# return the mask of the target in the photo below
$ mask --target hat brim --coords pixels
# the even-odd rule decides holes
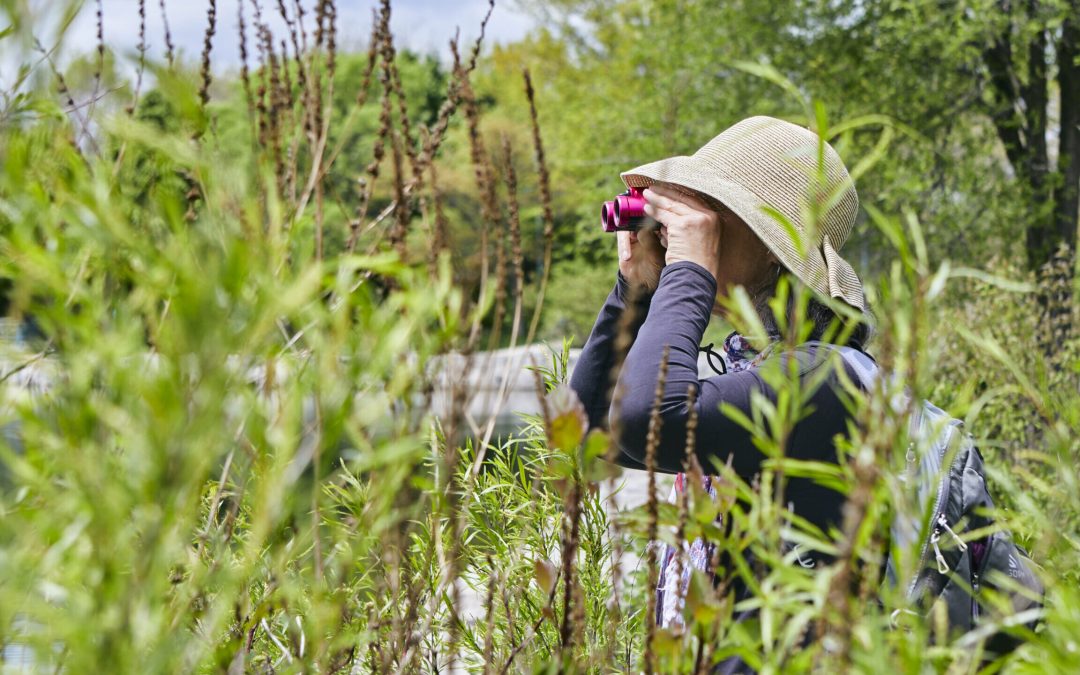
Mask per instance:
[[[821,246],[814,246],[812,233],[804,232],[785,220],[778,210],[741,185],[718,177],[710,167],[692,156],[677,156],[646,164],[619,174],[627,187],[645,188],[655,183],[665,183],[707,195],[721,203],[741,218],[787,269],[808,286],[824,298],[838,298],[861,311],[865,310],[862,284],[852,267],[836,251],[827,237]]]

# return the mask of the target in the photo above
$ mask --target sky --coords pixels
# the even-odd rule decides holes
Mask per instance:
[[[478,36],[480,24],[488,8],[488,0],[392,0],[391,26],[396,46],[424,53],[435,53],[445,60],[449,59],[448,41],[460,26],[463,45],[469,44]],[[191,61],[200,57],[207,22],[206,15],[209,0],[164,0],[173,44]],[[133,54],[139,42],[138,0],[103,0],[103,30],[106,43],[120,54]],[[366,44],[372,25],[372,9],[379,5],[378,0],[337,0],[339,44],[343,49],[357,49]],[[239,65],[239,41],[237,31],[237,0],[217,0],[217,30],[213,42],[213,62],[217,68],[236,69]],[[485,45],[515,41],[525,36],[535,23],[531,17],[505,0],[497,1],[486,32]],[[96,42],[95,0],[83,0],[82,10],[70,28],[65,43],[68,53],[92,51]],[[165,49],[159,0],[146,0],[148,53],[153,58],[164,58]],[[264,14],[276,36],[284,36],[275,0],[260,0]],[[60,3],[55,0],[29,0],[32,11],[38,15],[38,24],[48,23],[50,13]],[[310,32],[313,21],[313,0],[303,0]],[[245,0],[245,20],[251,29],[252,13],[250,0]],[[43,43],[49,43],[51,32],[43,29]],[[255,54],[249,34],[249,60]],[[292,7],[292,0],[286,0],[286,6]]]

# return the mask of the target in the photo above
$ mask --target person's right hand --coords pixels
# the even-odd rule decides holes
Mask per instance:
[[[617,236],[620,271],[631,285],[643,287],[646,291],[651,292],[657,288],[661,271],[665,264],[665,252],[654,229],[642,229],[637,231],[617,231]]]

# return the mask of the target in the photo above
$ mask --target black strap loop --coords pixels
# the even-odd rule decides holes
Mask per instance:
[[[721,375],[727,374],[728,370],[726,364],[722,355],[713,349],[714,343],[709,344],[699,347],[699,351],[705,352],[707,357],[707,362],[716,374]]]

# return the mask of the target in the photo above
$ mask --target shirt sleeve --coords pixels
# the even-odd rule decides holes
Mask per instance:
[[[755,444],[755,435],[720,410],[725,403],[751,418],[754,392],[775,403],[775,391],[765,382],[759,368],[698,379],[697,354],[715,302],[716,281],[708,271],[693,262],[680,262],[664,268],[648,314],[621,368],[617,386],[621,388],[622,398],[610,411],[612,428],[619,430],[620,465],[644,467],[648,426],[656,392],[656,386],[665,347],[669,348],[666,381],[658,404],[662,430],[656,453],[656,470],[667,472],[681,472],[686,455],[686,427],[690,411],[687,402],[690,386],[698,388],[694,405],[698,416],[696,452],[705,471],[730,460],[736,473],[748,480],[759,471],[764,455]],[[842,406],[829,387],[821,387],[806,400],[808,414],[797,424],[792,436],[810,456],[834,454],[832,435],[843,429]],[[780,355],[766,360],[783,366],[791,355]]]
[[[624,325],[631,343],[647,314],[650,304],[650,294],[636,293],[620,272],[614,287],[600,311],[591,333],[576,362],[570,380],[570,385],[584,405],[589,421],[590,428],[606,426],[614,381],[614,369],[619,360],[616,350],[620,332]],[[626,311],[633,313],[624,317]]]

